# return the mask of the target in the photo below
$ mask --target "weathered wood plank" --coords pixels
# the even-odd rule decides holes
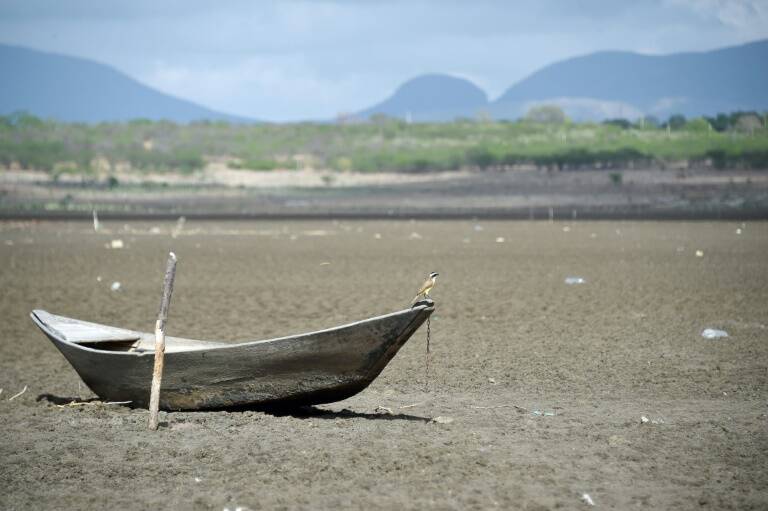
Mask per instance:
[[[140,340],[141,334],[133,331],[91,323],[54,315],[42,310],[35,310],[33,313],[44,323],[64,336],[66,341],[76,343],[89,343]]]

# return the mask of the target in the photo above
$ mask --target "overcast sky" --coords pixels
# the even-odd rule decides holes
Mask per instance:
[[[220,111],[267,120],[293,120],[334,117],[337,113],[357,111],[383,99],[405,80],[426,72],[440,72],[468,78],[486,90],[493,100],[515,82],[546,64],[569,57],[607,49],[628,50],[652,54],[704,50],[768,38],[768,0],[536,0],[532,1],[384,0],[247,1],[145,0],[0,0],[0,42],[89,58],[111,65],[144,83]]]

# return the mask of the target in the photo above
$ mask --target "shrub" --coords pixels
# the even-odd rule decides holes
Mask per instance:
[[[487,168],[499,163],[499,160],[494,153],[485,147],[475,147],[468,150],[465,156],[467,164],[476,166],[482,168]]]
[[[673,130],[678,130],[682,128],[686,125],[686,119],[684,115],[680,114],[675,114],[671,116],[667,122],[667,126]]]
[[[632,126],[631,122],[626,119],[622,118],[618,118],[614,119],[610,119],[603,121],[603,124],[608,125],[616,126],[624,130],[628,129]]]
[[[700,117],[693,119],[689,120],[685,125],[685,130],[690,132],[697,133],[703,133],[711,131],[711,124],[705,119]]]
[[[562,108],[556,105],[540,105],[530,108],[526,114],[525,118],[530,121],[538,123],[549,124],[562,124],[566,122],[567,118]]]
[[[764,150],[747,150],[732,154],[722,149],[709,150],[705,153],[705,157],[711,159],[714,167],[718,169],[738,168],[745,169],[761,170],[768,169],[768,149]]]
[[[734,129],[740,132],[745,133],[754,134],[755,131],[763,128],[763,124],[761,119],[758,115],[754,114],[744,114],[739,116],[734,125]]]

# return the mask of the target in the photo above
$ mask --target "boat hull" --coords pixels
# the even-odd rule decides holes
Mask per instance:
[[[413,308],[331,329],[284,338],[177,351],[167,349],[160,396],[160,408],[167,410],[196,410],[276,403],[317,404],[342,400],[364,390],[380,373],[397,352],[435,309],[431,302],[425,302]],[[33,320],[66,358],[90,389],[104,401],[130,401],[132,406],[148,407],[154,359],[153,351],[134,352],[99,349],[97,344],[84,345],[67,339],[56,327],[55,321],[47,318],[63,318],[35,310],[32,314]],[[144,338],[150,335],[136,332]]]

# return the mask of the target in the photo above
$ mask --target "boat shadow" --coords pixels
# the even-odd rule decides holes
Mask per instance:
[[[313,406],[307,406],[271,405],[265,406],[263,405],[258,407],[250,407],[249,410],[257,411],[278,417],[285,417],[287,416],[300,419],[328,419],[332,420],[345,419],[388,420],[399,420],[420,422],[427,423],[431,421],[432,417],[425,417],[403,413],[358,412],[345,408],[337,411],[324,409]]]
[[[358,412],[345,408],[338,411],[324,409],[309,405],[274,404],[268,405],[239,406],[189,411],[193,413],[199,413],[223,411],[232,413],[254,411],[277,417],[291,417],[299,419],[327,419],[332,420],[355,419],[378,420],[401,420],[428,423],[433,418],[401,413]],[[97,397],[85,399],[77,397],[66,397],[46,393],[36,396],[36,402],[45,401],[60,407],[86,405],[90,404],[97,405],[105,404]],[[134,410],[145,409],[128,403],[115,403]]]

